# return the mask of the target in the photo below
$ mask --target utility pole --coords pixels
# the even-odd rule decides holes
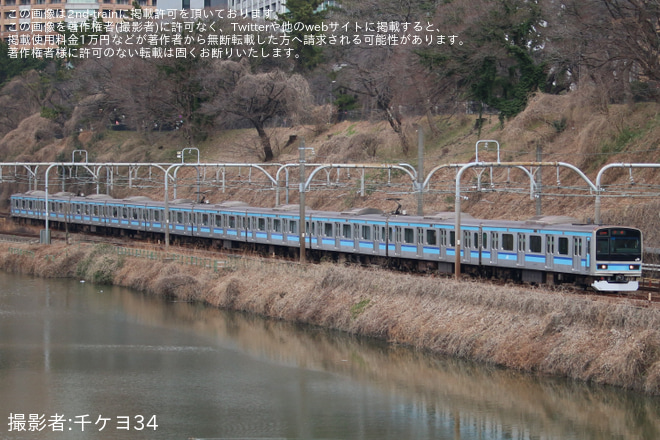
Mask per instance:
[[[304,138],[300,141],[299,154],[300,173],[299,182],[300,180],[299,187],[299,234],[300,256],[300,263],[303,264],[306,262],[305,249],[305,232],[306,230],[305,213],[305,143]]]
[[[417,129],[418,133],[418,158],[417,181],[417,215],[421,217],[423,216],[423,185],[424,179],[423,170],[424,148],[424,134],[422,126],[418,125]]]
[[[542,167],[539,167],[537,171],[536,184],[536,195],[535,199],[536,207],[536,215],[542,215],[542,201],[541,197],[542,189]],[[542,148],[539,142],[537,140],[536,151],[536,159],[538,163],[542,162]]]

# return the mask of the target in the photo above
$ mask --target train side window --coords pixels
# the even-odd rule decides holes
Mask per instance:
[[[154,221],[160,221],[160,211],[154,209],[153,216]]]
[[[437,238],[436,231],[432,229],[427,229],[426,232],[426,243],[429,245],[436,245],[437,243]]]
[[[455,231],[450,231],[449,238],[449,245],[451,246],[455,246],[456,241],[455,240]]]
[[[282,232],[282,220],[280,219],[273,219],[273,231],[276,232]]]
[[[183,223],[183,213],[179,211],[177,211],[176,214],[176,222],[179,223]]]
[[[288,225],[288,229],[289,233],[294,234],[298,233],[298,222],[294,220],[289,220]]]
[[[117,218],[118,218],[118,207],[113,207],[112,210],[112,217]]]
[[[569,253],[569,249],[568,238],[566,237],[559,237],[558,240],[558,253],[561,255],[568,255]]]
[[[132,217],[135,221],[136,220],[140,217],[139,216],[138,208],[133,208],[131,209],[132,213]]]
[[[236,216],[230,215],[232,216],[228,216],[228,227],[231,228],[235,228],[236,226]]]
[[[216,227],[222,227],[222,215],[220,214],[218,214],[214,216],[214,223]]]
[[[483,232],[482,235],[482,241],[480,247],[483,249],[488,249],[488,234],[485,232]]]
[[[128,211],[126,207],[123,207],[121,211],[121,215],[124,219],[128,218]]]
[[[502,249],[508,251],[513,251],[514,249],[514,239],[513,234],[502,234]]]
[[[75,213],[77,214],[81,214],[81,206],[78,204],[73,205],[75,206]]]
[[[476,232],[472,235],[474,235],[473,239],[474,241],[474,247],[477,248],[479,247],[479,236],[478,232]]]
[[[529,240],[530,251],[533,252],[537,253],[541,253],[542,251],[542,240],[541,236],[537,235],[530,235]]]
[[[349,224],[343,224],[342,227],[342,237],[350,239],[351,237],[352,239],[352,234],[351,225]]]
[[[94,205],[93,208],[93,215],[98,216],[99,214],[99,207],[98,205]]]
[[[404,234],[403,238],[405,243],[410,244],[414,243],[414,229],[410,228],[404,228]]]
[[[371,237],[372,227],[367,225],[361,225],[360,230],[360,238],[366,240],[371,240]]]
[[[201,216],[201,222],[203,226],[208,226],[209,224],[209,216],[207,213],[203,213]]]
[[[329,237],[333,237],[333,224],[331,223],[324,223],[324,236]]]
[[[266,229],[266,222],[264,218],[258,218],[257,221],[257,229],[260,231],[265,231]]]

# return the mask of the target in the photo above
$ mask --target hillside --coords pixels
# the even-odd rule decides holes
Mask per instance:
[[[501,162],[520,162],[535,161],[540,147],[544,162],[564,162],[579,167],[594,183],[598,172],[606,163],[659,163],[660,105],[648,101],[626,105],[605,105],[596,88],[584,87],[578,91],[563,95],[539,94],[532,96],[525,111],[502,126],[496,116],[485,116],[480,135],[476,128],[477,116],[468,114],[440,115],[422,118],[409,116],[403,122],[412,146],[418,142],[414,124],[421,124],[425,133],[425,174],[437,165],[469,162],[475,160],[475,143],[480,139],[498,140]],[[86,149],[90,161],[133,162],[177,162],[176,153],[188,144],[177,132],[81,131],[60,139],[54,124],[36,114],[27,118],[0,140],[0,152],[5,162],[70,160],[72,150]],[[415,148],[408,157],[402,157],[399,138],[385,121],[344,121],[339,123],[272,128],[271,135],[277,163],[297,163],[300,139],[304,138],[306,147],[313,149],[307,160],[311,163],[418,163]],[[343,210],[354,207],[371,206],[390,211],[397,207],[389,198],[400,198],[404,209],[411,213],[416,212],[416,197],[402,192],[411,190],[410,181],[393,172],[389,187],[387,171],[367,171],[365,197],[360,194],[360,169],[348,174],[344,169],[337,180],[336,171],[330,172],[333,188],[313,191],[307,195],[307,205],[314,209]],[[632,171],[634,186],[629,185],[631,178],[628,170],[614,169],[607,173],[603,183],[617,185],[615,195],[630,190],[627,197],[607,197],[603,198],[602,219],[606,222],[618,222],[642,227],[649,246],[660,247],[660,227],[655,194],[660,171],[649,169]],[[470,193],[461,209],[476,217],[526,219],[536,214],[536,201],[530,199],[528,179],[522,172],[495,168],[493,172],[494,187],[490,187],[489,169],[481,177],[484,191]],[[572,215],[584,222],[594,218],[594,198],[577,175],[563,168],[543,167],[542,213],[548,215]],[[193,147],[199,148],[202,162],[259,163],[259,145],[256,130],[243,129],[218,132]],[[232,199],[265,206],[274,206],[274,191],[231,184],[223,194],[219,187],[203,188],[209,201],[213,203]],[[454,171],[438,173],[424,199],[424,213],[454,210]],[[497,161],[492,143],[488,150],[480,149],[480,161]],[[162,198],[162,187],[138,190],[156,199]],[[3,200],[10,192],[25,189],[14,184],[3,184]],[[470,171],[463,182],[477,182],[477,175]],[[292,187],[297,187],[297,170],[291,174]],[[128,190],[115,189],[115,196],[128,195]],[[297,192],[291,191],[290,203],[297,203]],[[194,198],[195,187],[187,188],[189,198]],[[634,197],[641,189],[648,197]],[[180,189],[179,196],[185,195],[185,189]],[[80,189],[87,193],[94,188]]]

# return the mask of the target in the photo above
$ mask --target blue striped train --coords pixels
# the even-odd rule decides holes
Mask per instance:
[[[460,259],[463,272],[488,277],[551,285],[569,283],[592,288],[598,291],[636,291],[642,270],[642,235],[640,230],[631,227],[578,224],[573,218],[560,216],[533,218],[527,221],[484,220],[462,214]],[[440,213],[425,217],[389,214],[373,209],[357,209],[345,212],[330,212],[310,210],[306,212],[306,249],[315,258],[329,257],[334,259],[358,261],[368,264],[384,263],[420,270],[433,270],[449,273],[454,271],[456,255],[454,213]],[[170,235],[174,241],[209,240],[224,248],[234,248],[247,245],[274,253],[295,255],[299,246],[299,211],[297,205],[286,205],[271,209],[251,207],[241,202],[227,202],[219,204],[194,203],[190,200],[180,199],[168,203]],[[162,239],[166,227],[164,203],[141,196],[118,199],[105,195],[80,196],[62,192],[48,196],[49,223],[54,228],[75,228],[84,231]],[[11,214],[14,218],[43,224],[45,217],[45,192],[36,190],[11,196]]]

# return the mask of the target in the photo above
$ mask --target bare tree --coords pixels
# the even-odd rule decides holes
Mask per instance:
[[[215,96],[213,100],[206,108],[208,113],[231,115],[250,122],[257,131],[263,150],[263,160],[272,162],[274,155],[269,135],[266,130],[267,124],[276,117],[285,117],[295,120],[309,107],[311,99],[308,84],[304,77],[296,74],[288,75],[278,69],[264,73],[252,73],[248,62],[220,61],[215,64],[212,78],[208,79],[206,93]]]

